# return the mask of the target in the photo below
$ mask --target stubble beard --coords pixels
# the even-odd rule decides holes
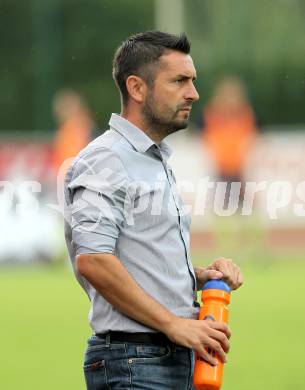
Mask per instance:
[[[167,115],[159,113],[153,108],[158,106],[157,105],[153,96],[147,96],[145,104],[142,111],[144,119],[148,127],[155,131],[157,131],[162,135],[166,136],[180,130],[187,128],[188,124],[188,119],[182,120],[177,119],[177,114],[178,116],[180,110],[178,108],[176,111],[172,112]]]

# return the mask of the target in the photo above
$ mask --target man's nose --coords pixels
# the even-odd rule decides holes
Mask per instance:
[[[194,85],[192,84],[188,89],[185,95],[185,99],[188,100],[196,101],[199,100],[199,95]]]

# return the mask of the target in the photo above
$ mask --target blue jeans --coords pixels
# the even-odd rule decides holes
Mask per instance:
[[[120,342],[109,342],[108,338],[104,340],[95,336],[91,336],[88,340],[88,346],[85,354],[84,365],[84,371],[87,388],[89,390],[180,390],[194,390],[192,383],[193,379],[194,353],[190,349],[169,344],[161,346],[152,344],[122,343]]]

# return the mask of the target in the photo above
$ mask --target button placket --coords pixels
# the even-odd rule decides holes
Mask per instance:
[[[196,281],[195,276],[192,270],[194,268],[193,267],[190,261],[188,252],[186,242],[184,235],[184,231],[182,223],[182,220],[180,212],[179,197],[177,193],[177,189],[173,174],[173,173],[166,163],[163,159],[161,154],[160,159],[164,169],[166,175],[170,190],[172,196],[177,210],[178,222],[179,229],[181,238],[184,246],[185,252],[186,261],[188,269],[193,281],[193,287],[195,290],[196,286]]]
[[[170,184],[170,187],[178,213],[178,221],[180,233],[184,246],[185,250],[186,260],[189,272],[191,275],[193,280],[193,284],[194,290],[196,287],[196,281],[195,276],[193,270],[193,266],[190,260],[189,254],[187,249],[186,240],[184,236],[185,231],[184,231],[181,213],[180,208],[180,197],[178,196],[176,183],[172,172],[169,168],[164,167]]]

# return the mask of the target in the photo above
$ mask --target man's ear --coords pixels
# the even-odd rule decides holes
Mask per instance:
[[[130,97],[138,103],[142,103],[146,100],[145,99],[147,92],[147,86],[144,80],[138,76],[132,75],[127,78],[126,83],[126,87]]]

